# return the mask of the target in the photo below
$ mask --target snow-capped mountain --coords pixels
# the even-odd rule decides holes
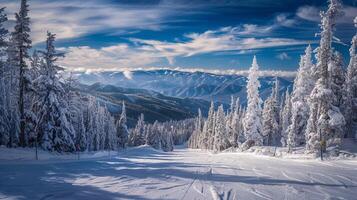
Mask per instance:
[[[128,88],[144,89],[157,92],[169,96],[185,98],[197,98],[207,100],[212,100],[229,104],[231,96],[240,97],[242,102],[244,103],[246,99],[246,85],[247,79],[245,76],[237,75],[220,75],[202,72],[186,72],[166,69],[164,70],[153,70],[145,71],[141,70],[129,72],[109,72],[87,73],[80,73],[76,74],[80,82],[84,84],[93,84],[99,82],[103,84],[108,84]],[[260,92],[263,99],[265,99],[271,92],[271,88],[276,77],[260,77],[261,85]],[[292,88],[292,78],[287,78],[279,77],[280,92],[284,92],[288,88]]]

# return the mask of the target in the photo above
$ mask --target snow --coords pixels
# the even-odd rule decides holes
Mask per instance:
[[[188,149],[179,146],[172,152],[162,152],[146,146],[134,147],[118,153],[112,152],[113,157],[109,158],[107,152],[101,152],[93,154],[86,154],[78,161],[74,155],[55,155],[40,151],[40,161],[33,161],[33,152],[28,149],[12,149],[0,148],[0,199],[144,199],[201,199],[205,200],[228,199],[355,199],[357,192],[357,159],[321,161],[314,159],[309,160],[276,158],[248,153],[226,152],[218,154],[213,154],[205,151]]]

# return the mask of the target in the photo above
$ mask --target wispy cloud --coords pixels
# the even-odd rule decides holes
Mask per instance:
[[[159,30],[166,26],[166,23],[172,15],[180,15],[180,9],[165,4],[164,2],[153,6],[141,5],[119,5],[110,1],[102,0],[95,0],[87,1],[79,0],[63,1],[31,0],[30,5],[31,28],[32,30],[31,35],[34,43],[44,41],[45,35],[47,30],[51,31],[57,34],[58,39],[62,39],[73,38],[92,33],[114,29],[116,33],[119,30]],[[3,0],[0,6],[5,6],[10,19],[14,19],[13,13],[17,12],[20,4],[19,1],[9,0]]]
[[[135,39],[130,40],[146,49],[156,51],[168,59],[180,56],[187,57],[199,54],[229,51],[238,51],[253,50],[273,47],[288,46],[305,44],[309,41],[304,41],[286,38],[260,37],[252,37],[255,31],[261,29],[259,26],[254,26],[249,28],[245,28],[242,30],[236,27],[225,27],[218,30],[210,30],[200,34],[196,33],[185,35],[185,42],[168,42],[155,40]],[[246,36],[247,31],[251,33],[250,37]]]
[[[324,10],[322,8],[313,6],[302,6],[297,10],[296,15],[302,19],[314,22],[320,22],[321,20],[319,13],[320,13],[320,10]],[[343,8],[343,12],[342,16],[338,18],[337,23],[352,24],[353,22],[353,20],[356,15],[357,11],[357,7],[345,6]]]
[[[78,70],[91,70],[99,68],[103,70],[111,70],[123,68],[138,67],[148,66],[165,59],[173,66],[176,57],[189,57],[201,54],[214,53],[218,53],[222,54],[236,52],[239,54],[252,52],[263,48],[301,45],[309,42],[286,38],[273,38],[269,37],[263,38],[248,37],[245,35],[246,29],[241,30],[236,27],[225,27],[217,30],[209,30],[202,33],[192,33],[184,35],[185,42],[170,42],[155,40],[150,40],[134,38],[130,38],[131,44],[127,44],[123,43],[111,46],[104,47],[97,49],[86,46],[64,48],[63,50],[67,52],[67,56],[60,61],[62,65]]]
[[[84,46],[64,48],[60,49],[65,52],[66,52],[66,56],[58,61],[59,63],[65,67],[70,70],[80,71],[103,70],[103,71],[110,70],[117,70],[123,68],[139,67],[143,67],[154,63],[160,60],[160,55],[155,55],[155,52],[151,51],[146,51],[135,49],[131,47],[126,44],[117,44],[119,45],[105,47],[98,49],[92,48],[88,46]]]

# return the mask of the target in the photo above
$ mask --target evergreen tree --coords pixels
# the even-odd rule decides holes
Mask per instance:
[[[104,112],[104,131],[105,135],[104,142],[104,149],[107,150],[113,150],[117,148],[118,141],[117,134],[117,130],[114,117],[111,115],[107,108],[108,107],[105,107]]]
[[[229,147],[229,143],[228,139],[227,134],[225,123],[225,116],[223,106],[222,104],[218,109],[215,116],[215,122],[216,120],[215,126],[215,130],[214,141],[213,150],[216,152],[218,152],[228,148]]]
[[[262,113],[261,105],[262,101],[259,96],[259,91],[260,83],[258,79],[259,73],[259,67],[257,63],[256,57],[254,55],[252,66],[249,71],[248,81],[247,86],[247,97],[248,103],[244,121],[244,132],[246,139],[246,144],[248,148],[253,145],[258,145],[258,146],[263,144],[262,130],[261,117],[261,111]]]
[[[172,135],[170,131],[163,131],[161,135],[161,146],[162,150],[166,152],[171,151],[173,151],[174,146],[173,139]]]
[[[314,79],[312,75],[313,74],[312,69],[313,69],[312,58],[312,49],[310,45],[305,49],[305,55],[301,57],[299,69],[296,77],[294,82],[294,86],[291,98],[291,106],[292,104],[291,113],[291,123],[287,131],[288,133],[288,141],[290,147],[295,147],[301,145],[305,143],[305,131],[307,123],[309,116],[309,111],[308,98],[313,88],[314,83]]]
[[[42,52],[45,60],[45,64],[41,70],[41,74],[34,82],[37,94],[39,95],[39,99],[34,105],[34,111],[37,115],[37,126],[35,131],[39,134],[37,138],[41,138],[41,143],[42,147],[50,151],[55,150],[60,152],[63,151],[72,151],[75,149],[73,140],[75,135],[74,130],[69,118],[68,104],[65,100],[65,91],[62,84],[59,79],[59,71],[64,70],[55,63],[58,58],[63,55],[57,52],[54,45],[55,35],[48,32],[46,43],[46,51]]]
[[[291,97],[288,91],[289,90],[286,90],[284,103],[281,110],[280,118],[281,130],[280,129],[281,137],[281,143],[283,147],[287,146],[291,143],[288,140],[288,128],[290,123],[291,125],[291,108],[292,106],[291,101]]]
[[[203,133],[202,134],[203,129],[202,131],[204,121],[202,116],[201,109],[198,109],[198,115],[196,119],[195,120],[195,126],[191,136],[189,138],[188,143],[188,147],[191,148],[199,148],[201,147],[200,140],[201,142],[200,137],[202,137]]]
[[[232,147],[238,147],[239,137],[242,137],[242,121],[241,110],[239,100],[239,98],[237,98],[232,113],[233,111],[232,115],[231,124],[232,134],[229,140]]]
[[[279,135],[279,116],[278,95],[279,92],[278,87],[279,89],[278,83],[278,79],[276,79],[275,86],[270,97],[266,99],[265,103],[264,104],[263,115],[262,113],[263,119],[263,135],[265,138],[265,144],[270,146],[271,145],[278,145]]]
[[[146,144],[151,146],[156,149],[162,149],[162,141],[160,129],[158,121],[155,121],[153,125],[150,126],[150,125],[146,127],[148,130],[146,134]]]
[[[121,148],[125,148],[125,146],[127,142],[129,133],[128,134],[128,129],[126,124],[127,122],[126,112],[125,103],[123,102],[122,108],[122,112],[120,118],[117,123],[117,129],[118,147]]]
[[[332,54],[332,59],[329,66],[329,70],[331,87],[333,94],[332,104],[335,106],[340,108],[343,102],[342,103],[343,97],[343,87],[345,80],[344,64],[343,61],[342,54],[336,51]]]
[[[336,17],[340,14],[341,4],[338,0],[330,0],[330,3],[327,12],[322,12],[321,15],[322,19],[321,26],[321,36],[320,45],[317,52],[317,71],[318,79],[312,92],[309,99],[310,113],[306,133],[306,138],[307,142],[306,149],[309,152],[316,152],[321,149],[324,151],[328,146],[337,145],[340,143],[340,135],[337,134],[344,124],[344,119],[340,112],[339,108],[334,106],[332,101],[333,93],[331,86],[331,76],[329,69],[333,65],[332,58],[332,49],[331,45],[333,36],[333,30]]]
[[[199,139],[202,141],[198,142],[201,144],[201,148],[204,149],[212,149],[213,145],[210,144],[214,143],[210,141],[213,141],[214,133],[215,121],[214,117],[215,113],[214,108],[214,104],[212,101],[211,104],[208,114],[208,116],[203,128],[202,137]]]
[[[8,145],[10,138],[10,131],[9,122],[8,120],[11,113],[10,106],[8,103],[8,101],[10,97],[8,84],[6,84],[7,80],[6,79],[7,74],[6,71],[7,70],[6,65],[6,61],[2,59],[0,59],[0,93],[3,95],[0,95],[0,145]],[[6,50],[8,43],[7,45],[6,39],[8,32],[4,27],[3,28],[5,22],[7,21],[7,17],[5,13],[4,14],[5,9],[4,8],[0,8],[0,58],[2,58],[7,55],[6,54]]]
[[[21,0],[21,4],[20,11],[14,15],[16,19],[15,29],[12,35],[16,51],[15,61],[19,70],[19,91],[18,108],[20,116],[20,130],[19,141],[21,146],[25,147],[26,143],[25,126],[26,119],[25,118],[25,102],[27,86],[30,81],[27,73],[28,67],[26,63],[26,59],[29,58],[28,50],[31,48],[30,31],[30,18],[28,17],[29,7],[26,0]]]
[[[351,46],[349,50],[350,55],[350,59],[349,64],[347,69],[346,78],[345,82],[343,86],[343,101],[342,109],[345,119],[346,119],[345,136],[348,137],[352,138],[353,137],[357,138],[357,132],[355,127],[357,123],[357,114],[356,116],[357,110],[357,56],[356,52],[357,44],[357,32],[352,39],[351,44]],[[355,27],[357,28],[357,16],[354,20]]]
[[[144,128],[145,128],[144,116],[142,113],[139,118],[136,126],[129,135],[128,144],[130,146],[137,146],[144,145],[146,143],[145,140]]]

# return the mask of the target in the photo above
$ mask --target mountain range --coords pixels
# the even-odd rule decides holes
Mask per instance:
[[[145,121],[151,123],[155,122],[156,120],[162,122],[172,120],[181,120],[197,116],[199,107],[202,111],[203,115],[207,115],[210,104],[210,102],[200,99],[171,97],[163,95],[157,92],[141,89],[136,89],[124,88],[106,84],[97,83],[90,85],[80,85],[80,89],[82,93],[89,94],[96,97],[100,104],[105,105],[111,113],[118,119],[122,109],[122,103],[125,102],[128,125],[130,127],[134,126],[140,114],[143,113],[145,117]],[[217,102],[215,106],[218,106]]]
[[[201,72],[188,72],[173,70],[161,69],[163,70],[138,70],[130,72],[108,72],[86,73],[77,73],[76,75],[78,80],[83,84],[91,85],[97,83],[106,84],[123,88],[139,89],[154,92],[153,95],[158,93],[167,96],[182,98],[189,98],[202,99],[208,101],[214,100],[213,101],[227,104],[230,103],[231,96],[238,97],[240,98],[242,103],[245,104],[246,100],[246,89],[247,77],[240,75],[219,75],[211,73]],[[263,100],[270,95],[272,86],[274,85],[275,77],[261,77],[259,81],[261,82],[260,93]],[[289,89],[291,90],[293,79],[291,78],[278,77],[280,89],[281,93]]]

